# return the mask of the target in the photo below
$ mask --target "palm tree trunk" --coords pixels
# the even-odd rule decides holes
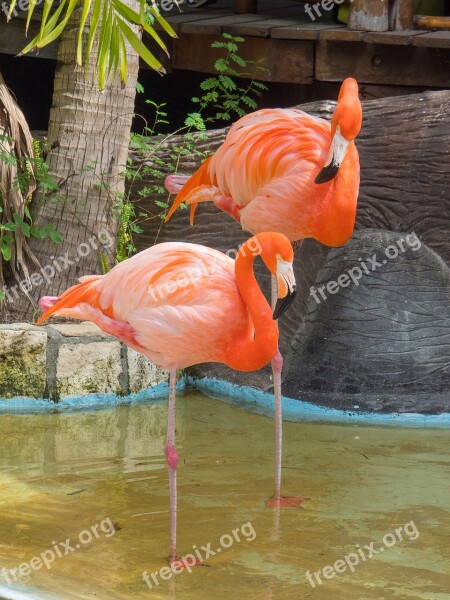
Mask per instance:
[[[77,12],[60,39],[48,135],[49,153],[47,159],[50,171],[59,183],[60,187],[56,203],[42,195],[37,200],[32,211],[37,226],[52,222],[65,239],[57,245],[49,239],[30,239],[30,247],[42,265],[46,277],[25,294],[20,292],[16,306],[20,318],[29,318],[36,306],[37,299],[43,295],[57,295],[83,275],[102,273],[100,259],[102,251],[109,255],[110,263],[115,251],[115,243],[118,225],[112,213],[118,195],[124,192],[124,171],[128,153],[130,132],[134,106],[139,63],[138,55],[128,46],[128,80],[123,90],[118,78],[108,83],[103,91],[99,91],[96,64],[96,53],[94,49],[86,76],[83,69],[75,64],[76,48],[80,11]],[[138,5],[137,0],[121,0],[136,11]]]

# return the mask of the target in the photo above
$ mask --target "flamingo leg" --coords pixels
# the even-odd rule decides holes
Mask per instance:
[[[273,496],[266,502],[266,506],[273,507],[299,507],[305,498],[281,496],[281,477],[282,455],[282,423],[281,378],[283,363],[283,358],[278,348],[277,351],[271,362],[274,390],[275,418],[275,484]],[[272,276],[271,281],[271,305],[273,311],[277,302],[278,296],[277,281],[276,277]]]
[[[168,468],[170,497],[170,545],[169,562],[172,563],[176,558],[176,538],[177,516],[177,469],[179,457],[175,447],[175,423],[176,401],[176,368],[171,368],[169,372],[169,393],[168,416],[166,443],[166,463]]]
[[[175,427],[176,405],[176,368],[169,368],[169,393],[168,416],[166,443],[166,462],[168,470],[170,495],[170,541],[169,564],[181,569],[198,565],[202,563],[196,558],[193,563],[191,560],[192,555],[188,555],[189,559],[183,557],[179,558],[176,553],[177,513],[177,469],[179,458],[175,445]]]

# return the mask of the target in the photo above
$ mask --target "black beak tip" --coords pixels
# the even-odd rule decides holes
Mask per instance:
[[[275,309],[273,313],[273,319],[276,320],[288,309],[293,302],[296,296],[296,290],[294,289],[293,291],[287,294],[284,298],[278,299]]]
[[[322,184],[331,181],[337,174],[339,170],[339,165],[338,165],[332,161],[329,165],[323,168],[318,174],[314,180],[315,184]]]

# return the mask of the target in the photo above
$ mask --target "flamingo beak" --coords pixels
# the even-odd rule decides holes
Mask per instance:
[[[180,175],[170,175],[166,177],[164,184],[167,191],[172,194],[178,194],[186,183],[190,176],[184,175],[178,174]]]
[[[314,182],[317,184],[322,184],[331,181],[336,176],[343,161],[350,142],[343,137],[340,133],[340,127],[337,126],[336,131],[333,137],[327,158],[323,167],[316,177]]]
[[[276,320],[287,310],[294,300],[296,295],[296,284],[292,262],[284,261],[281,259],[277,259],[277,274],[276,274],[278,285],[278,300],[273,315],[273,319]]]

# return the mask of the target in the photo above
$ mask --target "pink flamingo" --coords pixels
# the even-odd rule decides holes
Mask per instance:
[[[54,314],[91,321],[107,333],[114,336],[161,367],[169,370],[169,401],[166,446],[166,461],[169,475],[170,495],[171,533],[169,560],[172,564],[176,559],[177,467],[179,459],[175,446],[175,401],[176,371],[203,362],[221,362],[236,370],[245,371],[259,370],[271,360],[276,377],[274,382],[276,403],[280,404],[281,390],[281,357],[278,352],[278,329],[276,319],[289,306],[295,295],[292,246],[284,235],[277,233],[261,233],[247,240],[240,248],[235,261],[223,253],[200,245],[178,242],[163,243],[150,248],[115,266],[108,274],[82,277],[79,284],[70,288],[59,297],[43,297],[39,305],[45,312],[39,320],[38,325]],[[253,273],[253,262],[258,254],[277,281],[279,299],[273,315]]]

